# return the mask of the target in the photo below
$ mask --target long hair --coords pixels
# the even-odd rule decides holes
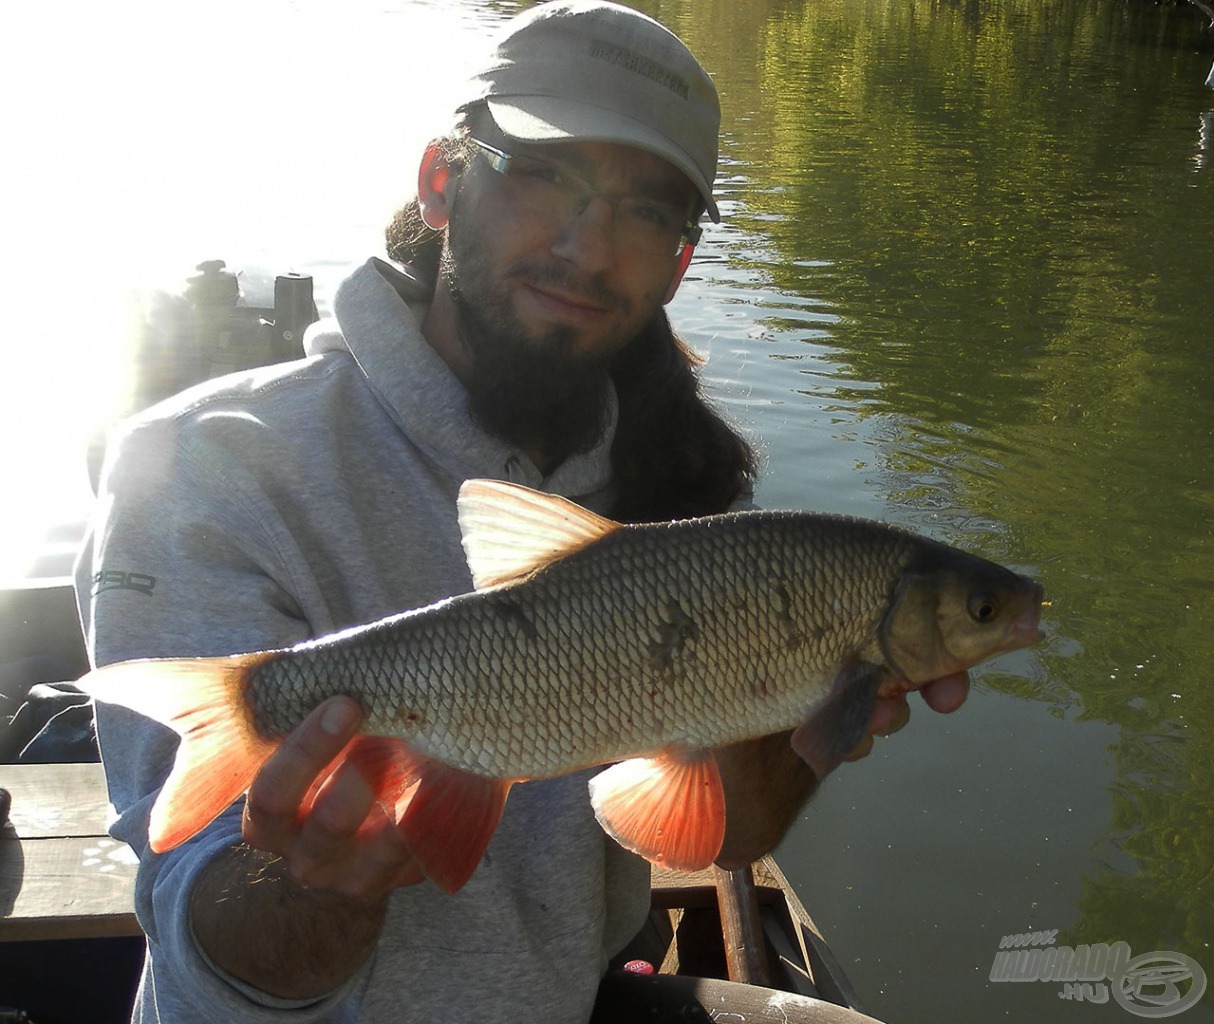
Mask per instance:
[[[615,518],[627,522],[667,520],[722,512],[753,489],[758,461],[754,448],[703,397],[698,371],[701,359],[674,334],[664,309],[659,309],[636,337],[614,359],[610,371],[619,401],[619,420],[610,454],[616,491]],[[436,281],[444,235],[424,225],[416,197],[395,213],[385,231],[388,256]],[[457,133],[442,143],[449,162],[456,168],[467,158],[466,141]]]
[[[630,522],[679,518],[724,512],[738,499],[753,492],[759,458],[750,443],[707,402],[702,393],[698,370],[702,360],[674,334],[665,311],[659,309],[635,339],[616,356],[611,370],[619,401],[619,422],[610,454],[617,491],[616,518]]]

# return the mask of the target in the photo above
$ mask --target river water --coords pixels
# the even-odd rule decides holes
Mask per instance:
[[[778,854],[874,1014],[890,1021],[1113,1021],[1133,1018],[1127,1007],[1062,999],[1062,983],[989,980],[1003,935],[1058,929],[1057,945],[1127,942],[1133,953],[1183,953],[1214,975],[1214,540],[1214,316],[1214,90],[1205,88],[1214,42],[1194,7],[1109,0],[650,0],[639,5],[680,32],[715,76],[723,102],[722,225],[711,228],[671,313],[683,335],[706,356],[710,393],[764,448],[760,504],[847,512],[893,520],[1037,575],[1051,598],[1044,645],[977,670],[969,703],[948,719],[918,708],[905,731],[831,777]],[[29,12],[20,86],[32,110],[5,127],[35,159],[23,164],[10,278],[18,332],[45,342],[19,346],[2,398],[8,480],[50,470],[57,483],[22,490],[40,525],[84,501],[75,449],[120,377],[121,330],[112,313],[122,283],[159,274],[179,280],[203,257],[313,272],[322,308],[340,276],[371,252],[390,205],[408,193],[417,154],[469,47],[516,5],[385,0],[341,6],[280,2],[252,12],[234,5],[96,10],[66,35],[46,10]],[[1214,995],[1180,1019],[1214,1022]],[[36,528],[13,519],[10,539]]]

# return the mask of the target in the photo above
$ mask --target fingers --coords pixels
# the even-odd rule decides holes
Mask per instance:
[[[319,791],[307,814],[299,820],[297,832],[290,848],[288,858],[294,873],[303,881],[311,866],[340,858],[351,841],[378,807],[373,792],[358,770],[347,762],[334,770]]]
[[[872,752],[875,736],[889,736],[901,730],[910,719],[910,708],[905,693],[900,693],[894,696],[877,697],[868,728],[868,733],[843,760],[858,761]],[[962,706],[969,693],[970,682],[967,672],[960,672],[931,681],[920,688],[921,697],[931,709],[939,713],[950,714]]]
[[[910,712],[909,704],[904,693],[889,697],[879,697],[876,701],[869,725],[869,735],[892,735],[905,726],[909,720]]]
[[[919,691],[925,702],[933,710],[940,713],[949,714],[961,707],[968,695],[970,684],[968,674],[963,671],[934,680],[923,685]],[[893,696],[879,697],[876,701],[869,725],[869,735],[889,736],[899,731],[906,725],[910,717],[910,707],[905,693],[899,693]]]
[[[286,857],[290,874],[306,887],[327,889],[356,899],[377,900],[394,887],[419,881],[424,877],[394,823],[372,797],[362,778],[343,779],[342,775],[358,776],[356,770],[346,773],[339,770],[332,786],[327,786],[315,808]],[[365,793],[367,804],[361,799]]]
[[[244,836],[249,845],[272,852],[284,853],[298,832],[298,813],[315,782],[354,735],[361,720],[361,712],[356,702],[347,697],[338,697],[322,703],[283,742],[258,773],[249,791],[244,816]]]
[[[244,814],[243,835],[249,845],[281,855],[289,873],[300,884],[362,900],[381,900],[392,888],[420,881],[423,876],[393,821],[386,815],[360,770],[342,757],[361,724],[361,711],[356,701],[340,696],[320,705],[286,738],[257,775],[249,791]]]
[[[870,754],[874,746],[874,738],[872,734],[868,734],[862,739],[850,753],[843,757],[843,761],[852,762],[862,759]]]
[[[969,676],[965,671],[948,676],[942,677],[927,684],[921,690],[922,697],[931,709],[939,713],[948,714],[959,709],[968,696],[970,685]]]
[[[909,706],[903,693],[890,697],[877,697],[868,726],[867,733],[850,753],[842,759],[846,761],[855,761],[867,756],[873,750],[875,735],[889,736],[898,731],[909,721],[910,713]]]

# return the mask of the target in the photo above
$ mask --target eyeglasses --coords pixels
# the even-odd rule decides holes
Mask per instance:
[[[686,246],[698,243],[702,229],[688,220],[685,210],[663,202],[628,196],[611,197],[561,163],[537,156],[506,153],[477,139],[472,139],[493,170],[503,176],[512,200],[533,213],[546,217],[554,227],[563,228],[584,212],[594,198],[600,198],[612,206],[615,243],[623,250],[662,256],[678,256]]]

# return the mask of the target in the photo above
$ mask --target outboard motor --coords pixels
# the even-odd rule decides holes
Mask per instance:
[[[145,296],[132,333],[129,388],[123,415],[128,415],[195,384],[221,375],[302,357],[302,332],[318,317],[313,298],[312,277],[290,272],[271,278],[252,270],[232,274],[221,259],[202,262],[179,295],[158,291]]]
[[[318,318],[311,276],[292,272],[272,276],[250,268],[234,274],[221,259],[200,262],[179,293],[156,289],[139,294],[129,337],[125,393],[117,418],[124,418],[196,384],[223,375],[303,357],[302,338],[307,327]],[[95,490],[104,452],[104,430],[93,439],[88,458],[90,475]]]

